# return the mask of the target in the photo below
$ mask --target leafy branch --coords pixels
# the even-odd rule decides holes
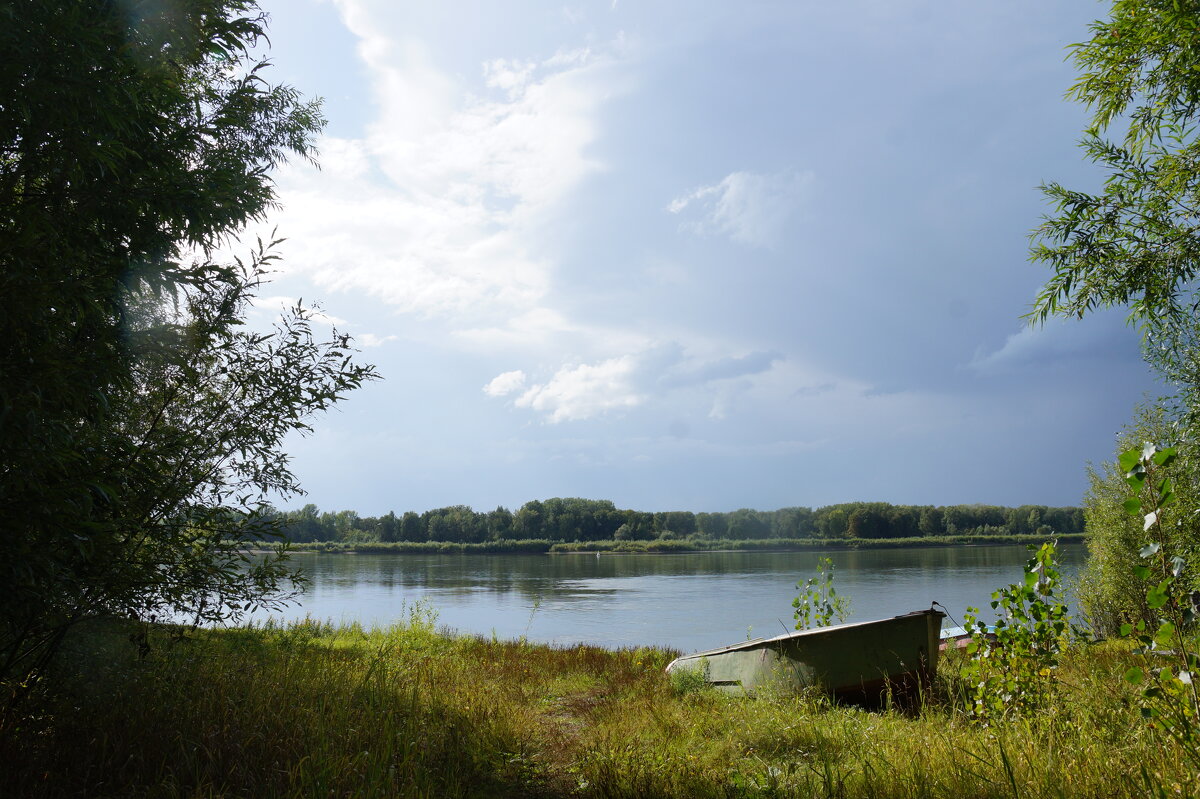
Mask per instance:
[[[803,584],[796,584],[801,593],[793,599],[795,630],[802,630],[829,626],[835,618],[840,622],[844,622],[849,613],[849,600],[838,595],[834,587],[834,567],[831,558],[825,557],[817,561],[817,576],[810,578]]]
[[[1176,503],[1174,487],[1167,471],[1178,456],[1176,447],[1159,448],[1147,442],[1142,448],[1128,450],[1120,455],[1118,461],[1126,482],[1136,494],[1124,502],[1125,511],[1143,519],[1143,529],[1151,538],[1139,552],[1141,562],[1132,567],[1135,575],[1146,584],[1146,604],[1159,615],[1157,627],[1153,629],[1143,620],[1121,625],[1121,636],[1133,638],[1137,644],[1134,652],[1142,658],[1142,665],[1129,668],[1124,675],[1126,681],[1142,687],[1142,715],[1151,726],[1165,730],[1195,764],[1200,765],[1200,695],[1195,680],[1200,664],[1194,639],[1188,633],[1198,619],[1195,599],[1182,578],[1187,564],[1184,558],[1171,550],[1164,521],[1170,507]]]

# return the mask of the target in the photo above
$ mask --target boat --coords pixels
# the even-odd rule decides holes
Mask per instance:
[[[803,630],[769,638],[757,639],[676,658],[667,668],[668,673],[699,670],[706,682],[727,693],[746,696],[763,690],[793,692],[815,688],[838,700],[874,706],[928,687],[937,666],[941,622],[946,614],[932,608],[884,619]]]
[[[966,649],[978,635],[961,626],[956,626],[943,629],[941,633],[940,651],[944,652],[953,649]],[[983,637],[989,641],[996,641],[995,625],[988,625],[983,630]]]

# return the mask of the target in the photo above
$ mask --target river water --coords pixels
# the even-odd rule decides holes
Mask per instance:
[[[992,590],[1019,580],[1029,552],[1022,546],[972,547],[772,553],[736,552],[644,555],[627,554],[497,555],[297,554],[293,560],[309,577],[310,585],[297,604],[274,616],[386,625],[403,620],[416,602],[424,602],[437,613],[438,624],[459,632],[566,645],[583,642],[609,647],[665,646],[687,652],[785,632],[793,627],[791,603],[799,583],[814,575],[818,558],[828,556],[834,561],[836,590],[851,601],[848,621],[871,620],[929,607],[934,600],[942,604],[959,623],[968,604],[986,609]],[[1086,554],[1083,545],[1059,547],[1063,575],[1076,575]]]

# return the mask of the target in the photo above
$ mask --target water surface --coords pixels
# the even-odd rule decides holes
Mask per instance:
[[[814,575],[817,558],[828,556],[834,561],[837,592],[851,600],[850,621],[871,620],[929,607],[933,600],[942,603],[959,622],[967,605],[987,608],[992,590],[1019,580],[1029,553],[1023,546],[982,547],[968,546],[913,549],[770,553],[738,552],[641,555],[636,554],[502,555],[296,554],[295,561],[312,581],[299,603],[278,616],[385,625],[401,620],[414,602],[425,601],[438,613],[438,622],[459,632],[560,644],[584,642],[610,647],[662,645],[685,651],[711,648],[752,637],[772,636],[793,628],[791,603],[798,583]],[[1073,577],[1084,559],[1083,545],[1060,547],[1061,571]]]

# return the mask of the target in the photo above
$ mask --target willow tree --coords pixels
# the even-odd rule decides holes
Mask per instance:
[[[1054,182],[1042,187],[1056,209],[1034,233],[1033,259],[1048,264],[1054,272],[1037,298],[1029,317],[1041,321],[1052,315],[1081,316],[1098,307],[1130,306],[1132,318],[1153,332],[1168,320],[1179,321],[1194,316],[1200,296],[1195,280],[1200,263],[1200,139],[1196,127],[1200,104],[1200,5],[1169,0],[1117,0],[1109,17],[1091,25],[1092,38],[1073,47],[1073,57],[1082,74],[1067,95],[1087,105],[1093,114],[1082,143],[1086,156],[1106,174],[1103,191],[1095,193],[1073,190]]]
[[[0,340],[0,675],[10,686],[38,667],[73,621],[94,612],[224,618],[271,596],[287,575],[277,561],[239,565],[239,543],[271,533],[255,510],[264,495],[298,490],[282,447],[283,437],[373,374],[349,360],[347,338],[316,339],[303,310],[284,317],[274,331],[250,332],[240,323],[272,257],[269,244],[230,264],[214,261],[215,249],[270,209],[276,196],[269,172],[288,157],[314,158],[314,138],[323,124],[319,104],[267,79],[267,63],[255,56],[268,22],[252,0],[179,0],[167,4],[121,0],[43,0],[0,5]]]
[[[1180,445],[1181,456],[1170,474],[1178,502],[1170,511],[1174,554],[1190,555],[1196,529],[1195,507],[1200,506],[1200,455],[1194,443],[1200,414],[1200,285],[1200,133],[1200,4],[1175,0],[1116,0],[1108,18],[1092,23],[1090,39],[1072,47],[1081,75],[1067,95],[1089,106],[1093,116],[1081,146],[1106,177],[1098,192],[1075,191],[1054,182],[1043,187],[1056,209],[1034,232],[1033,258],[1054,270],[1028,316],[1038,322],[1054,315],[1081,317],[1099,307],[1128,307],[1131,321],[1142,329],[1145,358],[1178,393],[1155,408],[1144,409],[1123,438],[1126,446],[1140,446],[1140,439]],[[1145,538],[1140,520],[1130,520],[1119,505],[1129,494],[1120,471],[1095,473],[1086,503],[1091,559],[1085,579],[1085,603],[1102,628],[1110,629],[1131,618],[1153,615],[1133,591],[1128,573]],[[1200,572],[1191,562],[1178,585],[1200,587]]]

